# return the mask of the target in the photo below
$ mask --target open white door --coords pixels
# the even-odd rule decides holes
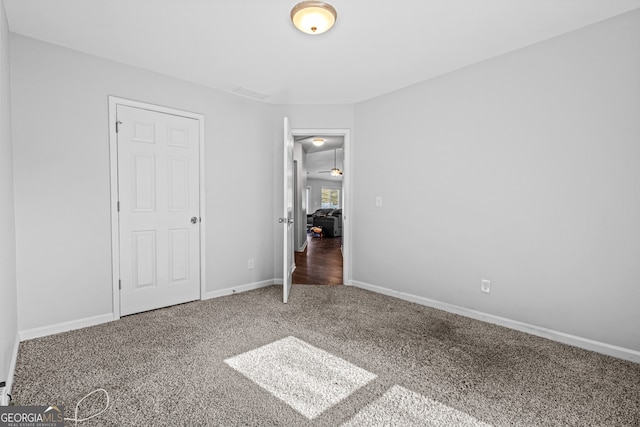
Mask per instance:
[[[283,302],[287,303],[289,298],[292,282],[292,275],[295,268],[295,262],[293,244],[293,208],[293,162],[294,140],[291,130],[288,118],[284,116],[284,182],[283,215],[279,220],[283,227]]]

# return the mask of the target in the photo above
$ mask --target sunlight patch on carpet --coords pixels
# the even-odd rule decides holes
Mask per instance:
[[[389,390],[382,396],[361,410],[350,420],[342,425],[342,427],[401,426],[407,427],[420,426],[446,427],[451,426],[475,426],[490,427],[490,425],[482,422],[466,414],[448,406],[396,385]]]
[[[225,360],[228,365],[238,371],[309,419],[313,419],[323,412],[341,401],[363,386],[375,379],[376,375],[294,337],[288,337]]]

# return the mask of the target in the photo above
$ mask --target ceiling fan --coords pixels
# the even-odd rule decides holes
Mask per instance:
[[[336,158],[337,160],[337,149],[335,149],[334,152],[334,166],[331,170],[323,171],[318,171],[318,173],[330,173],[332,177],[333,176],[336,177],[341,176],[343,175],[343,171],[337,167]]]

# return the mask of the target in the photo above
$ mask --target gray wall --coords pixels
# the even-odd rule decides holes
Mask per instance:
[[[311,187],[310,194],[310,212],[314,212],[316,210],[321,208],[322,196],[322,188],[334,188],[342,190],[342,182],[338,181],[324,180],[312,179],[307,180],[307,186]]]
[[[23,37],[14,35],[12,39],[14,154],[14,171],[16,203],[17,266],[19,281],[19,330],[25,330],[112,313],[109,153],[108,130],[108,94],[205,114],[206,188],[207,292],[268,280],[274,278],[272,218],[257,213],[254,206],[263,206],[265,211],[273,213],[273,145],[270,137],[274,131],[272,107],[268,105]],[[247,270],[248,258],[255,259],[255,269]]]
[[[300,143],[295,143],[294,148],[294,160],[297,166],[295,179],[294,198],[295,206],[294,239],[295,251],[303,249],[307,238],[306,229],[306,222],[307,206],[306,195],[307,177],[306,156]]]
[[[2,303],[0,310],[0,381],[9,381],[8,374],[18,331],[17,322],[17,292],[16,273],[15,240],[14,196],[11,130],[10,64],[10,53],[8,24],[3,2],[0,2],[0,292]]]
[[[354,106],[358,143],[354,146],[353,279],[359,281],[635,350],[640,350],[640,89],[640,11],[635,11]],[[492,280],[491,295],[479,293],[481,278]],[[388,224],[392,232],[370,233],[379,224]],[[384,206],[375,208],[375,196],[383,196]],[[395,155],[389,155],[389,141],[394,141]]]

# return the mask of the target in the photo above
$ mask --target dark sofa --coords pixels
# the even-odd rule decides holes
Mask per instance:
[[[312,213],[307,214],[307,226],[308,228],[314,225],[313,222],[314,218],[322,216],[322,217],[326,216],[334,210],[335,209],[327,208],[321,208],[323,209],[319,209]]]
[[[318,209],[313,213],[307,215],[307,227],[318,226],[323,228],[324,234],[327,237],[337,237],[342,235],[342,213],[341,209]]]

